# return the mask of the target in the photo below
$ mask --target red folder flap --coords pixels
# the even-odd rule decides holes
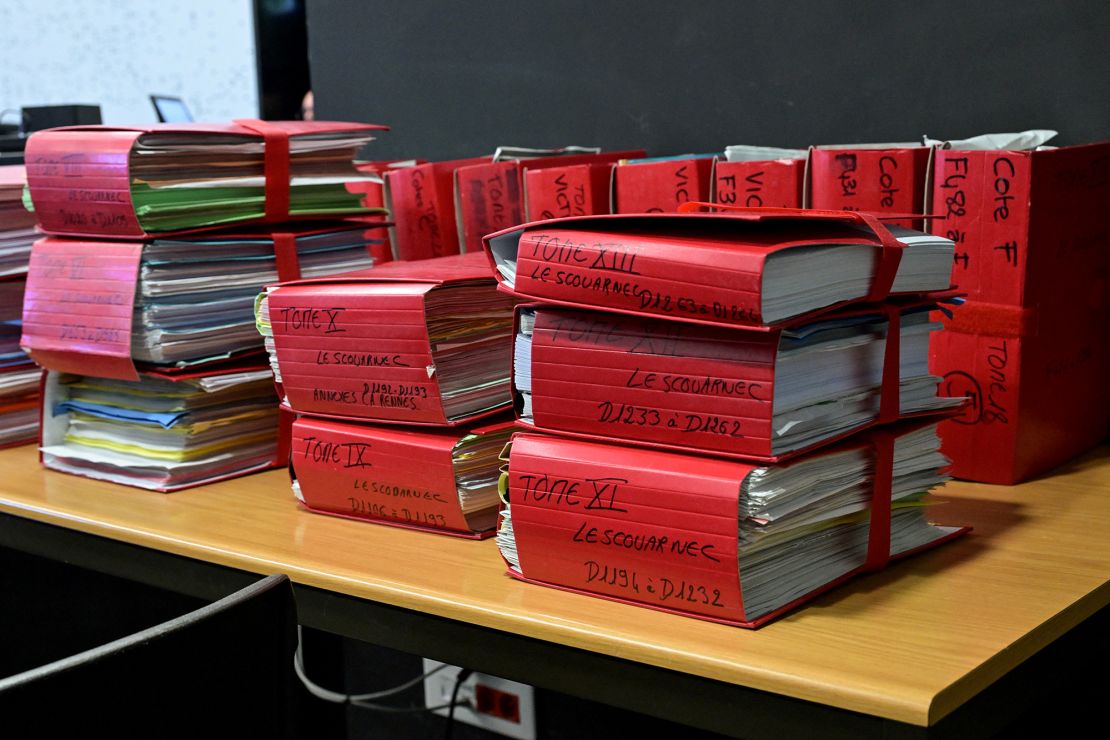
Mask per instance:
[[[282,288],[293,285],[317,286],[324,290],[324,286],[331,285],[387,283],[418,283],[426,286],[486,280],[492,281],[494,276],[487,257],[480,253],[463,255],[451,255],[435,259],[394,262],[367,270],[360,270],[336,275],[282,282]]]
[[[878,265],[866,301],[885,300],[897,272],[902,246],[874,216],[864,213],[764,208],[733,212],[590,216],[529,223],[487,236],[484,244],[494,270],[500,262],[515,264],[515,282],[509,292],[522,297],[571,306],[601,308],[622,313],[651,314],[688,322],[767,329],[762,317],[762,275],[765,258],[776,251],[802,246],[872,245],[881,248]],[[852,302],[845,301],[789,319],[808,319]],[[506,278],[499,271],[496,278],[504,284]],[[852,225],[863,225],[871,234]]]
[[[424,294],[435,286],[431,283],[368,284],[339,287],[294,284],[269,292],[269,309],[283,389],[290,405],[294,410],[343,416],[429,423],[445,423],[437,378],[428,371],[433,365],[424,310]]]
[[[930,153],[927,147],[870,146],[860,145],[841,147],[813,147],[810,152],[810,196],[808,204],[812,208],[893,213],[919,213],[923,208]],[[906,220],[897,223],[912,228],[921,228],[921,224]]]
[[[526,221],[565,217],[610,213],[610,184],[613,167],[612,163],[596,163],[535,169],[525,166],[523,181],[523,195]]]
[[[613,170],[614,213],[628,214],[645,213],[675,213],[684,202],[710,200],[713,157],[690,157],[686,158],[668,158],[657,161],[623,162]]]
[[[805,161],[798,159],[778,159],[765,161],[731,161],[719,160],[714,165],[715,186],[714,203],[752,207],[773,207],[800,208],[804,205],[803,196]]]
[[[25,152],[28,184],[40,227],[48,233],[82,236],[107,236],[138,238],[146,236],[135,213],[131,195],[130,155],[135,142],[147,133],[184,133],[261,138],[267,143],[264,164],[267,194],[266,221],[288,220],[289,155],[288,138],[351,131],[387,130],[381,125],[316,121],[263,122],[251,119],[224,124],[157,124],[139,127],[81,126],[51,129],[34,133],[28,140]]]
[[[23,333],[21,344],[37,363],[48,369],[100,377],[137,380],[138,374],[131,356],[132,323],[139,264],[143,247],[141,242],[94,242],[85,240],[46,238],[34,243],[30,260],[23,314]]]
[[[472,533],[460,507],[451,453],[463,434],[458,432],[411,431],[361,424],[353,424],[301,417],[293,425],[292,466],[306,506],[313,510],[371,520],[389,520],[430,529]]]

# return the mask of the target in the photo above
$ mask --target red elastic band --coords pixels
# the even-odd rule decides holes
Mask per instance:
[[[1021,338],[1034,332],[1034,315],[1031,309],[1009,305],[979,302],[969,302],[952,308],[952,318],[944,318],[945,329],[966,334],[980,334],[1003,338]]]
[[[263,161],[264,167],[265,217],[267,221],[284,221],[288,219],[290,206],[290,156],[289,133],[283,128],[272,123],[255,119],[238,119],[233,122],[262,136],[264,145]]]
[[[890,556],[893,469],[894,457],[894,437],[886,431],[876,430],[871,435],[871,444],[875,452],[873,490],[871,503],[867,554],[864,569],[868,571],[880,570],[888,564]]]
[[[296,415],[291,411],[279,407],[279,430],[277,442],[277,449],[275,453],[274,463],[275,467],[284,467],[289,465],[292,445],[292,428]]]
[[[283,282],[301,279],[301,275],[295,235],[291,233],[272,233],[274,246],[277,272],[279,281]]]
[[[901,311],[896,307],[888,305],[883,306],[883,312],[887,319],[887,327],[880,390],[880,404],[878,418],[879,423],[886,424],[897,420],[900,415],[900,328]]]
[[[877,214],[855,211],[842,211],[823,209],[759,208],[692,201],[681,204],[678,211],[682,213],[692,213],[707,209],[726,210],[756,221],[766,218],[793,218],[815,220],[831,220],[846,221],[866,226],[879,240],[881,249],[875,275],[865,301],[879,303],[888,297],[896,275],[904,246],[880,221],[885,218],[904,218],[906,214]]]

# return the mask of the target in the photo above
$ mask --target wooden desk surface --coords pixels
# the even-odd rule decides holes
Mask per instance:
[[[316,515],[297,509],[284,471],[274,471],[167,496],[40,470],[33,446],[0,451],[0,511],[69,528],[258,573],[284,572],[300,583],[540,639],[921,726],[933,724],[1040,648],[1110,602],[1110,448],[1103,448],[1045,478],[1012,488],[954,482],[943,493],[951,502],[935,510],[934,518],[944,523],[973,525],[976,531],[961,540],[850,583],[761,630],[747,631],[521,583],[506,577],[494,541],[475,542]]]

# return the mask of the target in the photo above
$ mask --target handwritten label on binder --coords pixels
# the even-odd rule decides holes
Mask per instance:
[[[22,343],[38,363],[49,369],[134,380],[137,375],[131,356],[133,315],[139,264],[143,247],[141,243],[100,242],[47,238],[36,243],[32,249],[24,307]]]

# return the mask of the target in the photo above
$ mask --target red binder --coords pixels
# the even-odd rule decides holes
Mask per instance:
[[[522,177],[525,169],[533,171],[546,168],[596,163],[614,163],[621,159],[642,155],[643,151],[618,151],[590,154],[547,156],[517,160],[488,161],[459,167],[455,172],[455,194],[459,236],[461,251],[472,252],[481,250],[483,236],[525,222],[522,193]]]
[[[302,417],[293,423],[291,466],[296,495],[304,507],[314,512],[477,539],[492,536],[496,518],[496,486],[500,464],[498,453],[508,440],[511,424],[504,423],[466,430],[414,430]],[[483,498],[486,506],[466,512],[460,497],[460,484],[454,453],[465,441],[479,441],[487,448],[483,454],[490,489]]]
[[[903,357],[900,308],[841,311],[834,318],[870,315],[878,325],[889,321],[891,342],[877,341],[874,347],[851,355],[852,378],[866,375],[865,363],[881,367],[874,399],[855,422],[817,438],[815,430],[807,431],[808,444],[775,432],[775,422],[804,428],[806,422],[776,417],[777,367],[783,330],[764,332],[678,324],[648,318],[535,306],[535,323],[531,338],[529,374],[531,421],[517,421],[523,427],[592,439],[627,442],[656,448],[774,462],[790,458],[872,426],[910,416],[944,411],[949,404],[929,401],[920,411],[902,410],[899,386],[913,379],[900,377],[900,362]],[[524,415],[521,373],[522,352],[518,346],[513,388],[518,419]],[[915,336],[922,367],[928,350],[927,326]],[[817,375],[832,371],[823,362],[827,351],[808,361]],[[925,374],[916,380],[934,392],[936,381]],[[843,396],[871,390],[852,387]],[[813,406],[834,400],[813,400]],[[860,329],[869,333],[873,323]]]
[[[484,244],[503,288],[522,298],[579,307],[588,307],[633,314],[644,314],[697,323],[760,328],[787,320],[768,321],[763,315],[763,281],[765,261],[772,255],[798,247],[819,247],[833,250],[849,245],[875,248],[878,258],[869,290],[861,290],[859,295],[790,317],[789,321],[811,317],[841,305],[861,300],[882,301],[889,295],[899,271],[903,245],[870,214],[835,211],[751,209],[744,212],[657,214],[582,217],[535,222],[488,235]],[[947,275],[937,274],[932,290],[948,288]]]
[[[611,211],[610,196],[612,172],[614,168],[612,163],[583,164],[542,168],[529,168],[525,162],[523,177],[524,221],[531,221],[574,216],[605,214]]]
[[[1110,250],[1106,249],[1105,209],[1110,191],[1110,142],[1040,151],[937,151],[932,210],[946,218],[932,221],[932,230],[956,241],[953,280],[969,297],[932,342],[932,370],[946,379],[942,390],[949,395],[969,395],[973,401],[964,414],[941,426],[945,452],[953,459],[954,476],[983,482],[1013,484],[1050,469],[1103,441],[1110,421],[1110,346],[1105,339],[1110,317]]]
[[[454,173],[459,167],[489,162],[488,156],[448,161],[421,163],[388,171],[384,176],[384,197],[393,225],[390,230],[396,260],[418,260],[457,254],[461,251],[456,221],[456,209],[454,195]]]
[[[387,130],[383,125],[316,121],[290,121],[272,122],[241,120],[225,124],[156,124],[140,127],[80,126],[45,130],[31,135],[26,144],[27,180],[41,229],[50,234],[138,239],[150,236],[139,224],[131,194],[133,148],[142,135],[153,133],[241,137],[244,142],[263,141],[266,184],[266,212],[263,218],[237,222],[282,222],[298,216],[289,213],[290,163],[289,144],[290,137],[313,136],[330,133]]]
[[[674,213],[685,203],[711,201],[714,159],[710,156],[691,156],[685,157],[664,158],[622,162],[613,170],[613,212],[623,214],[650,213]]]
[[[719,158],[714,165],[714,185],[713,202],[727,205],[735,205],[752,208],[759,207],[800,208],[804,206],[804,176],[806,163],[804,159],[780,159],[756,161],[727,161]]]
[[[353,420],[370,420],[431,425],[456,425],[494,413],[510,403],[508,381],[510,367],[512,299],[498,294],[485,257],[479,253],[412,262],[396,262],[377,268],[337,276],[282,284],[268,291],[268,306],[281,388],[288,406],[295,411]],[[503,369],[504,382],[496,385],[499,401],[482,410],[449,418],[440,389],[447,369],[437,365],[437,352],[429,338],[429,316],[425,307],[436,290],[461,286],[487,292],[494,326],[485,344],[474,347],[496,357],[494,364]]]
[[[809,208],[909,214],[922,212],[925,201],[927,175],[930,170],[931,148],[893,144],[812,147],[809,164]],[[904,220],[893,222],[910,228],[923,229],[921,221]]]
[[[36,242],[32,250],[27,281],[27,295],[24,304],[22,345],[37,363],[47,369],[97,377],[136,380],[139,372],[132,357],[132,336],[136,290],[139,282],[139,265],[146,242],[46,237]],[[195,236],[194,239],[263,238],[273,241],[278,279],[293,280],[301,277],[296,238],[361,227],[358,222],[290,224],[280,231],[262,229]],[[362,237],[369,241],[380,237],[380,229],[362,229]],[[190,237],[175,237],[186,242]]]
[[[741,505],[745,481],[758,465],[528,434],[514,435],[508,464],[508,506],[519,569],[507,558],[509,576],[522,580],[718,622],[751,628],[761,626],[859,573],[884,567],[888,560],[931,548],[964,533],[966,529],[936,528],[925,543],[901,553],[891,553],[892,487],[895,437],[909,431],[903,426],[869,434],[846,444],[805,458],[809,462],[850,450],[860,450],[873,458],[876,472],[870,483],[869,514],[857,514],[860,526],[869,519],[870,525],[850,564],[820,584],[768,612],[755,615],[746,610],[740,544]],[[497,538],[504,554],[505,532]]]

